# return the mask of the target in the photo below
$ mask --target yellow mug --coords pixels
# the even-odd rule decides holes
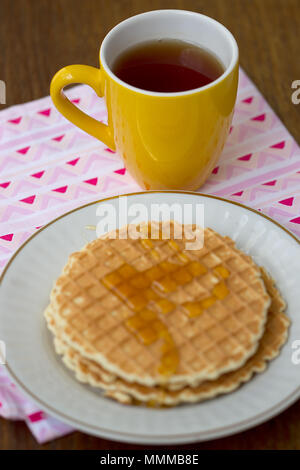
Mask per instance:
[[[121,155],[126,167],[141,187],[148,189],[176,189],[193,190],[202,185],[215,165],[225,143],[230,128],[236,96],[238,79],[238,48],[234,37],[223,25],[205,15],[183,10],[157,10],[134,16],[120,23],[107,34],[100,48],[100,69],[84,65],[74,65],[65,67],[56,73],[51,83],[50,93],[55,106],[63,115],[77,126],[98,139]],[[147,91],[134,87],[120,80],[113,72],[114,61],[124,50],[140,42],[159,39],[161,38],[177,39],[196,44],[216,55],[224,66],[224,73],[217,79],[204,87],[177,93],[163,93]],[[68,100],[62,91],[65,86],[74,83],[85,83],[92,87],[98,95],[105,98],[108,114],[108,125],[101,123],[84,113]]]

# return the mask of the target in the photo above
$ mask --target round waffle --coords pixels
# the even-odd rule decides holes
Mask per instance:
[[[289,320],[283,312],[285,308],[285,304],[279,292],[276,288],[272,280],[266,273],[262,271],[264,282],[272,302],[269,308],[265,331],[260,341],[257,351],[243,366],[235,371],[224,374],[216,380],[207,381],[195,387],[185,387],[180,390],[172,391],[159,386],[153,387],[146,387],[136,383],[130,383],[108,373],[96,363],[83,357],[74,349],[66,344],[61,337],[49,308],[46,313],[47,322],[52,332],[56,335],[54,340],[56,352],[63,355],[63,360],[67,367],[74,371],[78,380],[104,390],[106,396],[113,398],[122,403],[133,404],[139,402],[154,406],[176,405],[183,402],[198,402],[222,394],[231,392],[250,379],[254,373],[258,373],[265,370],[268,362],[277,356],[287,337]]]
[[[204,381],[218,378],[222,374],[240,368],[256,350],[264,329],[270,298],[265,289],[260,270],[250,258],[236,248],[231,239],[220,235],[210,229],[204,229],[204,247],[196,250],[185,250],[188,238],[176,239],[172,230],[169,239],[122,238],[112,239],[108,236],[90,242],[81,251],[71,255],[63,272],[56,282],[51,294],[51,311],[63,341],[83,358],[88,359],[99,365],[109,373],[125,380],[147,386],[163,385],[175,389],[189,385],[193,387]],[[149,225],[144,223],[144,232],[149,233]]]

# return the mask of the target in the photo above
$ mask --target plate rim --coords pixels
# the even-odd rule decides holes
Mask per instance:
[[[61,412],[46,403],[27,388],[15,374],[6,361],[5,367],[10,377],[30,399],[47,412],[59,419],[82,431],[96,435],[118,440],[125,442],[138,443],[161,444],[186,443],[206,441],[223,437],[247,430],[264,422],[278,415],[294,403],[300,397],[300,387],[297,387],[292,393],[272,407],[252,417],[235,424],[215,428],[209,431],[200,431],[191,433],[179,434],[173,434],[169,436],[156,434],[152,436],[131,433],[119,431],[114,431],[80,421]],[[148,191],[140,191],[111,196],[87,203],[77,207],[57,217],[49,222],[29,237],[14,253],[6,265],[0,276],[0,288],[1,288],[5,275],[14,260],[27,244],[44,230],[59,220],[75,212],[90,206],[114,199],[124,197],[134,196],[157,193],[162,193],[185,194],[193,196],[198,196],[217,200],[231,204],[259,215],[278,227],[286,233],[300,246],[300,239],[289,230],[278,222],[270,217],[253,208],[247,206],[239,202],[230,200],[214,195],[191,191],[165,190],[150,190]]]

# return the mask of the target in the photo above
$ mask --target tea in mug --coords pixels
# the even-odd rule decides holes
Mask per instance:
[[[170,93],[181,92],[198,88],[209,84],[221,76],[224,71],[224,67],[216,56],[204,49],[194,44],[179,40],[171,39],[162,39],[139,43],[129,48],[119,55],[113,65],[112,69],[116,76],[128,84],[141,89],[149,91]]]

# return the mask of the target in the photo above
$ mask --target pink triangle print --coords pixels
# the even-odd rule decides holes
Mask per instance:
[[[79,160],[79,157],[75,159],[67,162],[66,163],[70,165],[75,166]]]
[[[219,166],[215,167],[212,171],[212,174],[217,174],[219,170]]]
[[[80,98],[75,98],[77,99],[72,99],[71,102],[75,104],[78,104],[80,102]]]
[[[67,185],[65,186],[51,190],[53,191],[61,193],[65,193],[67,190],[68,186]]]
[[[285,146],[285,141],[281,141],[281,142],[275,144],[270,147],[272,148],[279,149],[283,149]]]
[[[20,202],[23,202],[29,204],[33,204],[34,201],[36,197],[37,196],[34,195],[30,196],[20,200]]]
[[[233,193],[232,196],[242,196],[242,195],[244,191],[238,191],[240,192]]]
[[[290,222],[297,223],[295,224],[300,224],[300,217],[296,217],[296,218],[290,220]]]
[[[35,173],[31,175],[33,177],[39,179],[42,177],[45,172],[46,171],[42,171]]]
[[[251,119],[254,121],[256,121],[263,122],[265,120],[266,116],[266,114],[264,113],[262,114],[257,116]]]
[[[19,117],[17,118],[8,120],[8,122],[9,122],[13,124],[19,124],[21,122],[22,118],[23,117]]]
[[[38,114],[48,117],[49,117],[51,112],[51,108],[47,108],[49,109],[42,110],[38,112]]]
[[[9,234],[1,236],[0,237],[0,238],[6,241],[12,241],[13,237],[13,233]]]
[[[293,205],[294,197],[292,197],[279,201],[279,203],[284,205],[292,207],[291,206]]]
[[[238,160],[243,161],[249,161],[251,159],[252,155],[252,153],[251,153],[249,154],[248,154],[238,158]]]
[[[53,137],[52,140],[59,142],[63,139],[65,135],[64,134],[56,137]]]
[[[9,186],[11,182],[4,182],[6,183],[1,183],[0,186],[1,187],[5,189]]]
[[[242,102],[247,104],[251,104],[253,100],[253,96],[242,100]]]
[[[16,151],[19,153],[25,155],[28,151],[30,148],[30,146],[26,146],[28,147],[25,147]]]
[[[263,185],[270,186],[274,186],[276,184],[277,180],[273,180],[265,183],[263,183]]]
[[[114,171],[114,173],[122,175],[124,175],[126,171],[126,170],[125,166],[124,168],[117,170]]]
[[[96,184],[97,186],[98,178],[97,177],[87,180],[84,181],[84,182],[95,186]]]

